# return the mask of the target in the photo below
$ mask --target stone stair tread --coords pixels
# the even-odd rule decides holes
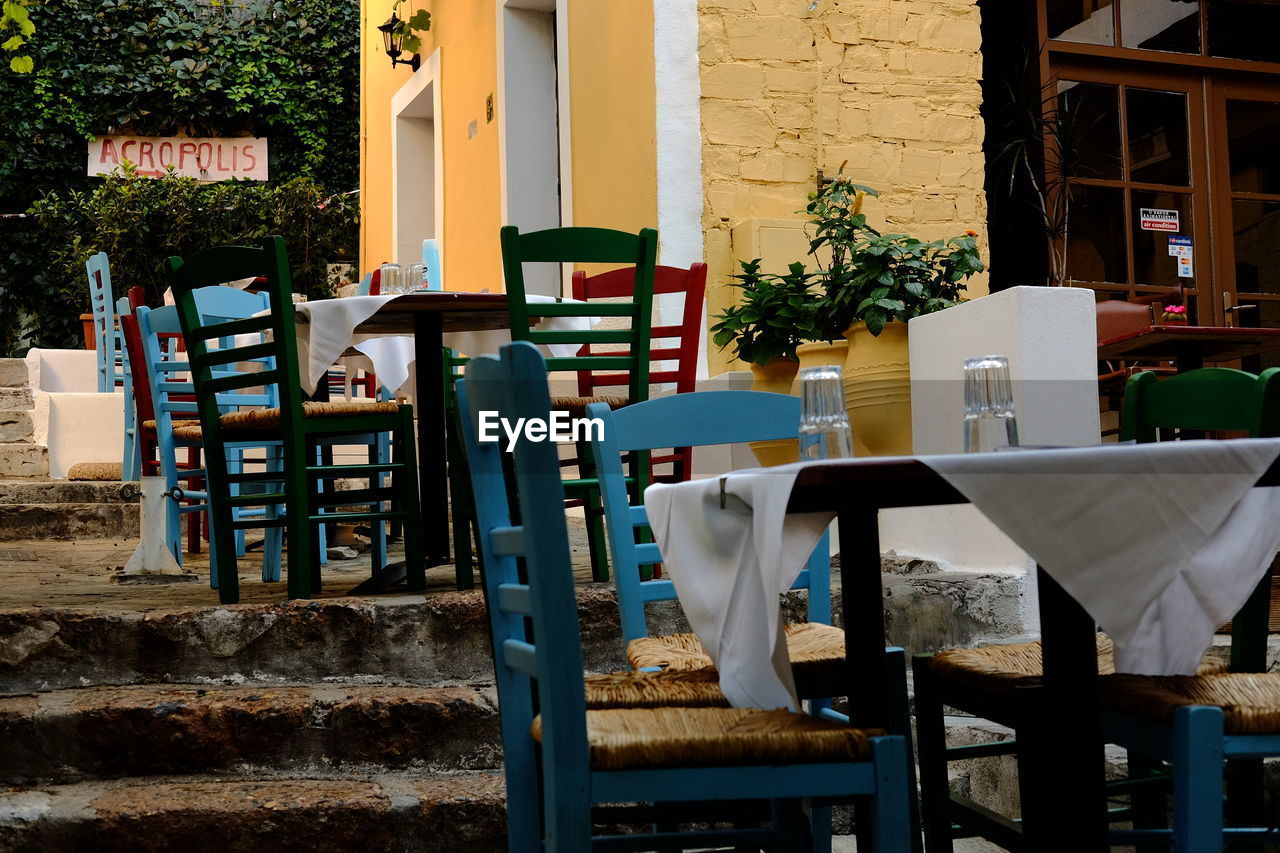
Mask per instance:
[[[0,697],[0,741],[10,745],[0,752],[0,783],[197,772],[253,767],[296,769],[324,766],[427,767],[443,771],[496,768],[499,737],[497,707],[489,692],[477,687],[427,687],[333,683],[295,686],[265,685],[236,686],[177,684],[87,687]]]
[[[230,852],[276,849],[446,851],[498,851],[506,849],[502,776],[490,773],[428,774],[396,773],[258,775],[252,777],[203,775],[172,778],[130,778],[0,791],[0,849],[51,851],[75,849],[149,851],[174,850]]]
[[[45,478],[0,479],[0,505],[11,504],[25,505],[36,504],[47,505],[68,504],[121,503],[136,504],[138,500],[138,484],[109,481],[76,481]]]

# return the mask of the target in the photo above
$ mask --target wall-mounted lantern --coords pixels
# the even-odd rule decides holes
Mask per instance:
[[[376,28],[383,34],[384,46],[386,53],[391,59],[393,67],[398,64],[409,64],[415,72],[420,68],[421,61],[418,52],[413,52],[411,59],[401,59],[405,37],[406,28],[402,26],[402,20],[393,12],[389,20]]]

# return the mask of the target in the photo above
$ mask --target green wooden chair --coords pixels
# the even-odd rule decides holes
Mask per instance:
[[[1038,685],[1043,672],[1039,642],[943,651],[934,655],[917,655],[913,661],[921,799],[927,853],[951,853],[953,837],[982,836],[1011,851],[1028,850],[1020,822],[985,808],[950,790],[947,769],[949,762],[1010,754],[1018,756],[1020,784],[1026,777],[1018,744],[1036,726]],[[1197,436],[1206,431],[1244,431],[1252,437],[1280,437],[1280,369],[1270,369],[1260,376],[1224,368],[1209,368],[1181,373],[1158,382],[1155,373],[1144,372],[1128,379],[1121,412],[1121,441],[1155,442],[1161,430],[1179,430]],[[1133,820],[1139,832],[1121,843],[1161,843],[1148,834],[1164,822],[1164,796],[1171,783],[1159,761],[1131,750],[1129,778],[1109,785],[1111,794],[1130,794],[1130,808],[1113,809],[1114,820]],[[1231,672],[1264,672],[1271,579],[1269,571],[1232,623]],[[1015,740],[950,747],[945,743],[944,706],[1008,726],[1016,732]],[[1261,811],[1262,769],[1259,761],[1240,761],[1231,770],[1232,809],[1251,818]],[[1110,642],[1099,635],[1098,668],[1105,686],[1113,683],[1114,664]],[[1043,802],[1043,793],[1023,789],[1023,820],[1055,821],[1063,816],[1030,812],[1028,803]],[[1222,668],[1208,661],[1201,670],[1209,679]],[[1155,742],[1150,733],[1138,743]]]
[[[504,226],[500,236],[512,339],[563,350],[568,355],[552,355],[546,359],[548,371],[601,372],[627,375],[626,396],[584,396],[552,395],[552,408],[557,411],[567,411],[572,419],[584,417],[587,405],[606,402],[612,409],[648,399],[654,282],[658,234],[654,229],[643,229],[637,234],[608,229],[579,227],[558,228],[522,234],[516,226]],[[532,313],[527,302],[523,265],[529,263],[592,263],[635,266],[634,287],[629,301],[539,304]],[[579,477],[564,481],[569,505],[579,501],[585,508],[589,546],[594,578],[599,581],[608,580],[608,560],[599,484],[591,464],[589,446],[579,446],[576,459],[565,463],[577,465]],[[549,330],[532,327],[537,319],[556,317],[605,317],[601,327],[587,330]],[[632,455],[631,468],[641,479],[630,483],[639,495],[649,476],[648,453]],[[579,355],[583,345],[611,345],[606,354]],[[628,321],[628,326],[620,328],[608,318]]]
[[[289,264],[282,238],[268,237],[259,248],[236,246],[211,248],[187,260],[171,256],[165,266],[187,347],[206,457],[207,481],[221,602],[236,603],[239,597],[234,530],[285,525],[288,560],[288,597],[307,598],[320,589],[317,525],[326,522],[390,519],[404,521],[406,565],[410,589],[425,589],[412,409],[392,402],[360,401],[324,403],[302,401]],[[224,322],[205,322],[197,309],[195,289],[248,277],[265,277],[271,310],[257,317]],[[353,464],[316,464],[318,441],[388,432],[395,447],[394,461]],[[226,443],[282,441],[285,449],[283,472],[228,472]],[[280,407],[221,411],[218,396],[244,389],[275,387]],[[369,488],[320,492],[319,480],[341,478],[367,479]],[[277,509],[274,519],[233,519],[235,507]],[[269,358],[264,370],[242,373],[231,369],[235,364]],[[267,491],[234,494],[236,483]],[[321,514],[322,508],[343,508]],[[369,511],[350,510],[365,505]]]

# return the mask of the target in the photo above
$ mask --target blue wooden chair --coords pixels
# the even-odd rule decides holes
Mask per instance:
[[[165,478],[167,491],[176,497],[167,501],[166,541],[178,564],[182,564],[181,515],[208,510],[208,495],[203,486],[206,470],[179,467],[178,448],[203,447],[186,355],[165,347],[164,336],[182,333],[176,307],[170,306],[154,309],[139,307],[135,313],[146,361],[146,369],[152,397],[161,474]],[[263,296],[214,285],[195,294],[201,310],[208,319],[244,319],[270,306]],[[243,470],[243,451],[263,447],[267,468],[279,470],[282,463],[280,442],[227,444],[228,467],[238,472]],[[281,537],[279,527],[267,527],[265,533],[262,580],[278,581],[280,577]],[[276,398],[268,393],[226,395],[222,401],[229,411],[241,405],[270,405]],[[218,588],[217,561],[214,549],[217,539],[210,530],[211,587]],[[237,530],[235,540],[237,556],[245,556],[244,531]],[[254,518],[254,509],[236,507],[236,520]]]
[[[681,394],[645,401],[615,410],[606,404],[589,404],[585,414],[602,422],[604,435],[592,444],[593,461],[599,473],[610,553],[615,567],[614,580],[629,663],[635,668],[693,670],[714,667],[711,659],[694,634],[650,636],[645,613],[645,602],[676,599],[675,587],[669,579],[641,580],[641,567],[662,563],[657,544],[636,541],[636,529],[648,529],[648,520],[643,505],[632,505],[623,465],[623,454],[669,447],[695,447],[790,438],[797,436],[802,402],[794,396],[747,391],[716,391]],[[825,535],[791,588],[808,590],[808,622],[786,625],[787,641],[801,695],[819,700],[843,692],[844,664],[844,631],[831,625],[829,537]]]
[[[127,353],[116,320],[117,305],[113,293],[108,260],[106,252],[100,252],[87,259],[86,268],[94,326],[98,393],[113,393],[117,387],[123,387],[124,425],[124,438],[122,458],[122,481],[138,480],[141,473],[141,446],[131,384],[128,372]],[[128,300],[122,297],[118,309],[128,312]]]
[[[593,836],[591,806],[600,804],[707,802],[698,819],[705,821],[713,801],[868,797],[874,833],[872,851],[906,851],[910,847],[906,740],[782,710],[680,707],[588,709],[558,454],[554,444],[520,440],[513,458],[521,524],[511,522],[499,445],[476,441],[476,413],[491,410],[506,418],[547,417],[551,410],[545,363],[533,344],[518,342],[503,348],[502,355],[473,359],[460,386],[476,496],[501,714],[506,769],[509,849],[513,851],[569,851],[771,845],[783,850],[804,850],[805,829],[794,808],[761,809],[759,827],[680,832],[668,825],[642,836]]]
[[[422,263],[424,264],[427,281],[427,289],[431,291],[443,291],[443,284],[439,240],[432,238],[423,239],[422,254]]]

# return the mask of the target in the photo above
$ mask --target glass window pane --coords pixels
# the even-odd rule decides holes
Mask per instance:
[[[1280,148],[1280,103],[1250,101],[1228,100],[1226,104],[1228,147],[1228,155],[1231,173],[1231,190],[1240,192],[1280,193],[1280,162],[1277,158],[1277,152]]]
[[[1184,93],[1128,88],[1126,95],[1126,112],[1130,165],[1130,180],[1136,182],[1190,186],[1189,175],[1187,97]]]
[[[1053,39],[1099,45],[1114,45],[1114,18],[1111,0],[1047,0],[1048,36]]]
[[[1071,186],[1066,246],[1066,271],[1069,280],[1085,282],[1127,283],[1127,269],[1124,212],[1124,189],[1077,185]]]
[[[1200,53],[1200,36],[1199,5],[1195,0],[1124,0],[1120,3],[1121,25],[1121,36],[1125,47],[1174,52]]]
[[[1280,294],[1280,202],[1233,200],[1232,205],[1236,284],[1237,292],[1250,292]]]
[[[1275,62],[1280,62],[1280,42],[1276,35],[1280,30],[1280,6],[1249,0],[1207,0],[1209,55],[1222,57]]]
[[[1114,85],[1060,81],[1058,109],[1056,120],[1060,168],[1069,177],[1103,178],[1119,180],[1123,178],[1120,142],[1120,130],[1118,106],[1118,87]]]
[[[1205,247],[1192,247],[1193,253],[1191,270],[1192,276],[1179,276],[1179,257],[1170,254],[1170,236],[1188,236],[1193,234],[1192,201],[1190,195],[1139,191],[1134,190],[1131,197],[1132,223],[1135,269],[1135,283],[1155,286],[1174,287],[1180,283],[1189,287],[1195,285],[1194,273],[1203,266]],[[1165,211],[1176,211],[1178,215],[1178,231],[1142,229],[1142,209]],[[1168,220],[1162,220],[1158,227],[1162,227]]]

